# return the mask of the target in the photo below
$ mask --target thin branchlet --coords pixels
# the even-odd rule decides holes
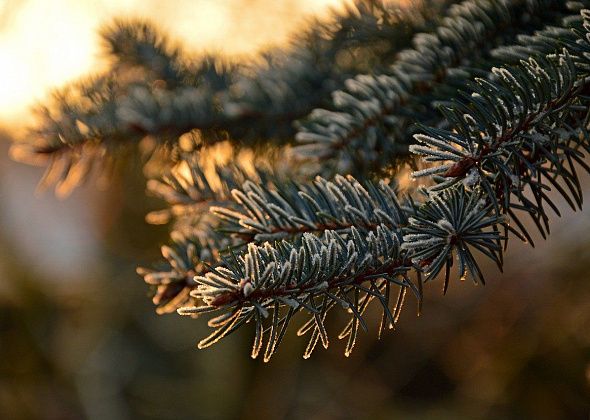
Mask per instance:
[[[275,241],[307,233],[321,234],[325,230],[347,231],[353,227],[365,231],[373,230],[382,224],[394,229],[407,224],[407,206],[400,204],[394,187],[382,181],[378,186],[370,182],[361,183],[351,176],[338,176],[330,181],[318,176],[314,182],[300,185],[293,183],[285,183],[273,188],[247,181],[241,189],[233,190],[232,194],[238,205],[238,209],[216,206],[210,210],[223,219],[222,228],[227,232],[247,243],[253,242]]]
[[[363,323],[358,297],[353,296],[359,293],[377,297],[392,326],[395,320],[389,309],[389,300],[384,293],[392,286],[417,290],[406,275],[413,265],[404,256],[400,246],[399,234],[386,226],[382,225],[364,237],[354,227],[347,236],[328,230],[320,237],[308,233],[304,234],[300,245],[282,241],[273,246],[268,242],[261,246],[250,244],[246,253],[194,279],[199,285],[192,295],[203,304],[179,309],[179,314],[190,315],[212,312],[222,313],[208,323],[217,330],[198,344],[200,348],[207,347],[234,330],[238,326],[250,321],[265,325],[255,328],[263,330],[267,329],[265,320],[270,320],[268,348],[273,350],[264,355],[267,361],[278,346],[279,312],[286,310],[290,313],[305,311],[311,314],[311,339],[305,355],[309,357],[319,337],[326,348],[329,343],[324,324],[327,312],[336,304],[348,310]],[[255,342],[263,339],[257,333],[252,355],[256,357],[260,348]],[[216,321],[221,318],[225,320],[220,325]]]

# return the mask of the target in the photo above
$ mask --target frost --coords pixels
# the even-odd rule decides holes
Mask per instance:
[[[550,137],[546,134],[540,133],[533,133],[531,137],[533,141],[534,141],[541,144],[545,144],[549,142],[550,141]]]
[[[446,219],[442,219],[437,222],[437,224],[438,226],[445,231],[452,234],[456,233],[455,227],[447,220]]]
[[[477,202],[475,209],[480,210],[484,208],[485,208],[486,204],[486,200],[484,198],[480,198]]]
[[[477,128],[477,123],[475,119],[474,119],[472,115],[465,113],[467,114],[463,114],[463,118],[466,123],[475,128],[476,126]]]
[[[250,282],[246,282],[248,283],[245,283],[242,290],[244,295],[244,297],[248,297],[254,290],[254,288]]]
[[[468,173],[463,180],[463,184],[468,188],[472,188],[476,186],[480,181],[480,176],[478,171],[477,168],[472,168]]]

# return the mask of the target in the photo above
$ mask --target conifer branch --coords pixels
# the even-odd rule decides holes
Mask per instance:
[[[338,338],[346,340],[345,355],[351,354],[360,330],[370,330],[366,309],[376,300],[382,313],[379,331],[395,326],[408,291],[412,291],[421,306],[423,284],[442,277],[444,293],[454,277],[485,284],[481,259],[494,263],[501,270],[510,232],[533,245],[533,237],[520,217],[529,217],[544,238],[550,233],[549,212],[561,213],[549,191],[554,190],[574,209],[581,208],[583,197],[579,168],[590,172],[586,159],[590,144],[590,0],[466,0],[450,9],[443,20],[423,12],[417,19],[379,4],[376,0],[358,1],[352,9],[300,36],[288,52],[274,52],[261,66],[220,66],[213,58],[187,59],[186,54],[145,22],[117,22],[104,32],[115,72],[65,89],[45,110],[34,141],[14,148],[16,156],[50,161],[44,184],[57,182],[59,194],[67,193],[96,167],[112,163],[133,144],[140,143],[154,153],[166,152],[168,160],[158,168],[165,173],[171,160],[177,164],[161,180],[148,182],[148,190],[166,201],[169,208],[148,215],[149,222],[164,223],[174,220],[170,245],[162,246],[163,261],[156,267],[137,271],[153,289],[157,313],[173,312],[196,317],[211,313],[208,324],[214,331],[198,345],[208,347],[250,322],[255,330],[252,356],[269,361],[295,318],[307,317],[297,334],[310,336],[304,357],[309,357],[319,343],[329,346],[328,314],[341,306],[349,319]],[[257,160],[215,164],[212,145],[228,139],[236,146],[286,145],[294,134],[293,121],[326,104],[326,94],[333,93],[332,110],[318,109],[299,127],[296,152],[324,165],[320,172],[355,172],[359,177],[336,175],[309,181],[309,172],[293,164],[283,147],[279,160],[261,152],[264,167]],[[403,196],[396,191],[392,170],[377,184],[370,178],[384,166],[394,167],[408,151],[416,158],[413,178],[423,183]],[[357,75],[361,67],[342,63],[343,53],[356,57],[360,48],[372,51],[371,74]],[[376,45],[385,41],[389,44],[381,56]],[[442,0],[434,10],[445,10],[448,2]],[[380,67],[395,57],[392,67]]]
[[[385,247],[372,238],[385,236],[370,229],[370,210],[338,232],[323,229],[309,215],[299,193],[282,193],[291,197],[271,206],[274,195],[263,188],[248,183],[238,198],[245,211],[239,213],[217,209],[213,210],[233,223],[237,234],[249,229],[260,234],[278,228],[283,241],[256,246],[252,237],[246,253],[223,265],[223,273],[214,270],[196,279],[202,284],[193,294],[204,303],[178,310],[184,315],[220,311],[224,312],[210,324],[217,330],[200,344],[201,348],[211,345],[246,322],[254,321],[256,333],[253,358],[262,346],[265,331],[269,331],[268,349],[276,350],[277,338],[284,334],[295,308],[308,310],[312,317],[299,332],[313,332],[305,354],[306,358],[320,339],[326,347],[329,339],[324,324],[327,310],[339,303],[330,294],[350,305],[351,300],[329,291],[332,285],[339,286],[337,271],[351,253],[344,253],[340,259],[331,259],[328,245],[336,238],[342,253],[347,240],[357,246],[372,246],[380,251],[370,257],[379,262],[381,268],[395,266],[402,260],[406,280],[408,272],[425,273],[428,281],[444,273],[444,293],[448,288],[455,254],[459,278],[471,276],[475,282],[484,283],[484,277],[475,256],[476,252],[492,260],[501,270],[503,262],[501,241],[507,240],[508,230],[525,239],[531,238],[514,212],[518,210],[530,213],[543,235],[548,231],[545,205],[556,208],[545,192],[552,186],[573,204],[581,205],[581,189],[574,166],[578,164],[585,168],[582,151],[589,149],[586,131],[588,116],[587,98],[589,43],[587,33],[578,31],[574,42],[568,37],[559,43],[559,49],[552,54],[531,56],[519,65],[494,69],[491,79],[476,79],[467,85],[472,91],[441,111],[450,129],[422,127],[412,152],[441,165],[415,172],[416,177],[433,176],[437,183],[429,188],[424,201],[405,206],[407,222],[392,227],[381,224],[378,229],[390,232],[396,243],[395,252],[381,252]],[[338,177],[333,184],[319,178],[314,187],[325,194],[333,214],[340,215],[339,209],[362,195],[346,197],[341,193],[347,188],[329,188],[328,185],[349,185],[355,179]],[[375,292],[375,284],[363,289],[358,280],[352,280],[356,288],[352,306],[353,320],[341,335],[356,340],[356,328],[364,322],[362,316],[366,301],[357,293],[359,289],[383,302],[384,294]],[[274,288],[286,267],[292,276],[290,259],[299,254],[316,261],[294,277],[294,284],[308,281],[312,291]],[[297,304],[280,301],[284,289]],[[588,31],[590,12],[583,11],[584,27]],[[263,320],[273,312],[272,325],[267,329]],[[285,235],[290,233],[302,234],[301,243]],[[390,274],[379,271],[375,278],[388,280]],[[283,316],[280,308],[290,307],[288,314]],[[356,228],[367,228],[364,238]],[[321,206],[316,206],[316,215],[322,213]],[[508,225],[514,221],[520,230]],[[341,261],[334,267],[329,261]],[[324,233],[320,238],[312,233]],[[321,293],[329,296],[317,299]],[[349,355],[352,345],[345,350]]]
[[[330,92],[339,86],[361,61],[353,59],[356,52],[367,49],[380,62],[406,46],[414,33],[422,29],[430,17],[442,8],[426,1],[424,10],[409,12],[383,5],[377,0],[359,0],[341,13],[335,13],[326,22],[315,21],[312,30],[299,35],[286,52],[278,49],[259,55],[261,63],[230,65],[215,57],[190,58],[180,47],[175,46],[155,27],[143,21],[117,21],[102,32],[108,52],[114,57],[113,69],[105,75],[67,87],[55,95],[55,100],[42,110],[43,117],[29,135],[30,140],[13,146],[12,155],[24,162],[49,162],[48,171],[57,175],[54,182],[68,185],[68,191],[86,179],[92,168],[100,166],[100,156],[118,156],[147,137],[154,144],[152,148],[176,149],[178,137],[197,128],[204,133],[203,139],[209,143],[230,139],[238,144],[254,147],[262,140],[276,144],[286,143],[293,135],[292,122],[323,103]],[[81,168],[70,175],[69,168],[73,166]],[[382,52],[384,42],[390,46]],[[342,60],[349,53],[351,60]]]
[[[218,252],[224,241],[214,237],[196,236],[184,236],[176,231],[171,234],[172,240],[171,244],[162,246],[161,251],[164,260],[152,268],[139,267],[136,272],[145,279],[143,280],[154,289],[153,303],[156,307],[156,312],[160,314],[174,312],[180,307],[189,304],[194,301],[189,294],[197,285],[194,280],[194,276],[204,274],[219,258]]]
[[[481,185],[498,212],[508,213],[519,228],[509,228],[520,237],[533,241],[514,211],[523,211],[529,214],[543,237],[550,231],[545,206],[549,205],[559,216],[559,211],[546,192],[550,186],[556,189],[573,209],[582,205],[582,194],[575,168],[576,164],[588,170],[580,149],[588,149],[588,137],[578,130],[571,130],[572,119],[580,120],[579,113],[587,114],[587,102],[582,93],[588,90],[588,78],[583,56],[573,57],[566,47],[572,44],[565,42],[560,54],[532,57],[520,65],[507,68],[497,68],[492,71],[498,80],[476,79],[471,95],[464,95],[466,100],[442,111],[452,129],[423,128],[424,134],[416,134],[418,144],[411,147],[412,152],[424,156],[425,162],[443,162],[438,165],[414,173],[414,177],[432,176],[439,182],[430,189],[435,192],[461,181],[469,186]],[[575,49],[587,48],[588,43],[579,38]],[[527,197],[526,191],[530,191],[532,198]]]
[[[268,360],[276,350],[294,313],[304,310],[311,314],[309,327],[301,329],[299,333],[312,332],[304,357],[309,357],[319,339],[326,348],[329,341],[324,322],[328,311],[337,304],[350,311],[354,323],[366,324],[362,317],[362,300],[359,295],[371,295],[378,299],[388,320],[387,325],[392,328],[396,319],[389,309],[389,290],[391,286],[403,288],[412,287],[407,274],[412,264],[403,257],[397,233],[382,225],[364,237],[353,227],[346,237],[332,231],[326,231],[321,238],[309,233],[304,234],[300,246],[283,241],[273,246],[267,242],[262,246],[250,244],[246,253],[241,257],[226,261],[224,265],[213,269],[204,275],[195,277],[199,287],[191,294],[204,304],[178,309],[181,315],[198,315],[211,312],[222,313],[209,321],[209,325],[216,329],[210,336],[200,341],[199,348],[209,347],[245,323],[254,322],[256,334],[251,357],[257,357],[264,341],[264,334],[268,331],[268,339],[264,359]],[[355,342],[356,331],[347,349],[348,354]],[[287,309],[287,315],[282,315],[281,309]]]
[[[206,73],[203,69],[191,68],[191,64],[199,66],[209,66],[216,61],[206,57],[200,60],[190,59],[188,54],[184,51],[180,45],[176,45],[164,34],[150,22],[139,19],[115,19],[113,22],[102,28],[100,32],[106,54],[112,59],[112,70],[117,73],[122,73],[129,70],[138,71],[149,81],[157,81],[160,86],[163,82],[169,89],[181,85],[196,84],[199,76]]]
[[[259,353],[262,332],[267,330],[264,319],[271,318],[269,348],[276,351],[276,330],[281,327],[281,337],[295,312],[306,311],[312,316],[307,326],[313,330],[304,358],[309,356],[320,338],[325,347],[329,341],[323,325],[328,310],[340,303],[352,313],[352,320],[340,336],[349,338],[345,353],[350,355],[359,325],[369,329],[362,315],[368,304],[374,297],[381,303],[388,326],[393,327],[406,294],[402,291],[394,307],[389,307],[388,283],[411,289],[420,301],[422,286],[419,272],[426,272],[429,279],[434,278],[444,264],[451,266],[450,257],[455,251],[459,259],[459,274],[463,277],[468,273],[476,280],[483,282],[483,276],[474,257],[475,250],[492,258],[501,266],[502,258],[498,226],[504,219],[491,213],[491,206],[483,204],[480,193],[454,188],[421,207],[412,206],[405,211],[417,211],[409,220],[399,207],[393,213],[398,220],[405,220],[404,225],[380,223],[376,228],[348,226],[337,231],[322,229],[301,233],[301,240],[282,240],[256,245],[254,241],[249,243],[246,253],[230,258],[222,258],[224,262],[194,280],[200,285],[192,294],[201,304],[179,309],[179,314],[190,315],[221,311],[221,315],[209,323],[217,330],[200,342],[199,347],[208,347],[250,320],[255,324],[256,334],[253,357]],[[332,183],[320,179],[315,183],[325,187],[327,202],[336,203],[344,201],[342,192],[332,187],[338,184],[357,182],[340,178]],[[373,191],[374,196],[366,201],[365,218],[380,211],[370,207],[383,198],[391,199],[391,190],[384,192]],[[271,212],[265,216],[254,207],[245,206],[261,222],[273,223]],[[418,284],[414,285],[410,279],[410,272],[417,274]],[[289,316],[273,314],[282,312],[288,307]],[[304,325],[299,335],[309,330]],[[447,272],[445,292],[450,278]],[[250,204],[257,203],[250,195]],[[324,214],[319,209],[315,215]],[[272,353],[264,356],[266,361]]]
[[[429,280],[434,278],[446,267],[443,293],[446,293],[449,283],[451,268],[453,264],[453,251],[456,255],[458,263],[457,271],[460,279],[464,280],[468,273],[475,282],[485,284],[485,280],[471,250],[477,250],[494,261],[502,271],[502,249],[497,226],[505,220],[493,211],[493,206],[487,203],[480,189],[469,193],[463,186],[448,189],[433,197],[417,209],[416,214],[409,219],[409,226],[405,229],[403,248],[409,251],[413,262],[423,268]]]
[[[324,172],[333,173],[354,171],[356,175],[363,176],[385,166],[392,166],[398,158],[407,155],[408,146],[412,143],[413,122],[433,124],[434,106],[452,93],[448,86],[456,85],[470,77],[475,68],[489,66],[490,51],[502,42],[510,41],[530,25],[535,29],[535,23],[552,7],[559,9],[559,2],[535,1],[504,1],[500,0],[480,1],[468,0],[450,8],[448,15],[432,32],[419,34],[414,37],[413,48],[400,52],[395,63],[382,74],[370,75],[359,75],[345,82],[345,89],[333,92],[332,109],[316,109],[301,123],[296,138],[299,144],[295,151],[300,158],[321,162]]]
[[[402,208],[392,187],[383,181],[378,187],[370,182],[362,184],[352,177],[337,176],[332,182],[319,177],[314,182],[300,185],[288,184],[281,185],[277,188],[270,188],[248,181],[244,183],[242,189],[232,191],[233,196],[238,205],[238,209],[229,209],[217,206],[210,208],[212,212],[223,219],[222,229],[245,242],[271,242],[308,233],[320,234],[328,229],[341,233],[348,232],[353,227],[365,232],[372,231],[382,224],[393,229],[398,229],[407,223],[407,208]]]

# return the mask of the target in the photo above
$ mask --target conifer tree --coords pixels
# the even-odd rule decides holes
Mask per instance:
[[[416,297],[420,311],[423,287],[438,281],[444,293],[456,278],[485,284],[481,261],[488,258],[502,271],[503,255],[512,236],[535,246],[531,225],[546,239],[550,231],[550,214],[561,215],[550,190],[560,195],[575,210],[583,205],[580,171],[590,171],[585,157],[590,147],[590,1],[502,0],[426,1],[407,9],[377,0],[358,0],[345,10],[313,24],[286,48],[267,51],[255,63],[224,63],[216,57],[192,57],[145,21],[116,21],[101,34],[114,61],[111,71],[66,87],[44,109],[27,142],[13,145],[15,158],[48,163],[43,185],[55,184],[57,192],[64,195],[95,172],[108,172],[120,156],[136,149],[159,173],[147,182],[149,192],[163,199],[167,207],[146,217],[151,223],[171,223],[171,242],[161,247],[162,262],[137,271],[152,288],[157,313],[176,312],[199,319],[206,317],[213,332],[197,344],[205,349],[245,325],[253,325],[254,339],[251,355],[269,361],[292,324],[298,324],[297,335],[307,335],[308,344],[303,357],[309,357],[319,342],[326,348],[332,335],[324,320],[337,309],[349,319],[337,337],[346,341],[346,355],[352,351],[360,329],[382,332],[395,326],[408,293]],[[371,302],[382,312],[380,326],[369,325],[364,314]],[[409,168],[415,181],[408,188],[400,181]],[[222,149],[229,157],[223,162],[213,159]]]

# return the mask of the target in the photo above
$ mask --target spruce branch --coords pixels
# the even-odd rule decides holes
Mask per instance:
[[[208,168],[198,156],[192,156],[184,159],[159,179],[148,180],[147,187],[148,192],[166,202],[169,208],[149,213],[145,219],[152,224],[164,224],[169,222],[173,219],[191,218],[193,216],[199,216],[208,210],[210,206],[225,204],[226,206],[231,200],[231,190],[240,186],[244,182],[249,179],[259,182],[272,178],[272,171],[261,168],[253,170],[238,160],[229,164],[215,163]]]
[[[480,252],[494,261],[502,271],[502,249],[497,226],[505,220],[493,211],[493,206],[487,202],[481,190],[469,192],[461,185],[445,190],[439,194],[433,195],[431,199],[418,208],[416,214],[409,219],[409,225],[404,231],[402,247],[409,251],[412,261],[423,268],[429,280],[435,278],[445,266],[445,278],[442,293],[446,293],[449,283],[451,268],[453,264],[453,253],[456,254],[458,265],[457,269],[459,277],[464,280],[468,273],[475,282],[485,284],[484,277],[473,254],[472,249]]]
[[[182,57],[186,55],[179,46],[176,46],[150,22],[138,19],[131,20],[115,19],[112,23],[102,28],[100,32],[106,54],[113,60],[113,70],[118,73],[124,70],[138,70],[151,80],[159,80],[171,87],[188,82],[190,72]]]
[[[153,303],[156,307],[156,313],[162,314],[176,311],[179,307],[189,304],[193,301],[189,294],[197,285],[194,280],[194,276],[204,274],[211,265],[219,260],[218,250],[222,247],[223,241],[217,238],[193,235],[184,237],[181,233],[174,231],[171,235],[172,240],[171,244],[162,246],[161,251],[164,260],[152,268],[139,267],[136,272],[145,279],[143,280],[154,289]]]
[[[11,149],[11,155],[15,160],[30,164],[48,166],[40,185],[41,189],[56,184],[56,194],[66,197],[77,184],[84,182],[92,173],[108,174],[116,158],[125,154],[125,150],[120,146],[134,140],[122,133],[118,132],[111,123],[116,117],[116,99],[120,93],[120,87],[115,77],[98,77],[70,85],[63,89],[54,92],[51,103],[46,106],[40,106],[35,111],[38,123],[28,136],[32,140],[15,143]]]
[[[550,192],[554,190],[574,209],[581,208],[583,197],[579,168],[590,172],[585,158],[590,149],[590,15],[590,1],[524,0],[466,0],[448,9],[444,18],[437,17],[451,2],[437,2],[432,14],[421,9],[417,18],[374,0],[359,0],[347,10],[301,34],[286,51],[272,50],[255,64],[221,65],[216,57],[191,57],[144,21],[117,21],[102,32],[113,62],[112,73],[64,88],[45,109],[33,141],[14,147],[17,157],[50,162],[44,184],[57,183],[58,193],[65,194],[101,166],[110,166],[135,143],[152,154],[165,156],[156,169],[165,176],[148,182],[148,191],[166,201],[168,208],[146,216],[153,223],[173,222],[170,244],[161,247],[162,261],[152,268],[138,268],[138,272],[153,289],[156,311],[198,317],[209,313],[212,333],[198,344],[201,349],[212,345],[249,322],[255,329],[252,357],[272,358],[294,318],[304,318],[297,335],[309,335],[304,357],[309,357],[318,345],[329,346],[328,315],[342,308],[348,319],[338,338],[346,340],[345,355],[353,351],[360,329],[369,330],[368,304],[376,301],[381,312],[379,334],[395,325],[409,290],[422,302],[422,285],[441,277],[445,294],[453,277],[485,284],[481,260],[494,263],[501,270],[509,233],[534,244],[521,216],[529,217],[544,238],[550,233],[549,212],[561,213]],[[423,184],[402,196],[391,177],[374,184],[370,179],[385,166],[395,166],[407,152],[422,159],[412,176]],[[358,176],[331,175],[310,180],[309,167],[299,167],[286,157],[295,131],[293,122],[307,115],[298,128],[296,153],[322,165],[319,173],[352,172]],[[266,149],[246,162],[234,154],[231,162],[218,163],[214,149],[226,140],[239,152]]]
[[[294,151],[303,160],[320,161],[325,172],[353,172],[359,176],[374,172],[379,168],[392,165],[397,158],[407,155],[408,145],[412,143],[413,122],[432,123],[434,106],[452,93],[448,86],[456,85],[470,76],[477,67],[487,68],[489,64],[491,50],[503,42],[510,42],[518,34],[535,27],[538,20],[545,24],[546,19],[536,19],[546,14],[549,7],[560,8],[559,2],[533,1],[479,1],[469,0],[449,8],[448,16],[430,32],[418,34],[414,37],[413,48],[400,52],[395,63],[382,74],[359,75],[345,82],[345,89],[334,92],[331,109],[315,109],[306,120],[301,120],[296,138],[300,144]]]
[[[379,264],[389,267],[390,261],[403,261],[405,278],[410,270],[425,273],[428,281],[444,273],[443,292],[447,291],[455,258],[459,278],[472,277],[474,281],[484,283],[484,278],[475,255],[480,254],[490,259],[502,270],[503,261],[501,241],[507,239],[507,234],[501,235],[499,229],[510,230],[522,238],[531,238],[513,211],[518,210],[531,214],[543,235],[548,228],[545,204],[556,209],[546,192],[551,185],[572,203],[581,204],[581,189],[574,166],[579,164],[585,168],[583,151],[588,150],[586,130],[588,118],[587,96],[589,36],[577,30],[575,42],[566,36],[553,54],[532,56],[518,65],[495,68],[490,78],[480,78],[467,85],[471,91],[441,111],[450,128],[422,127],[412,152],[441,165],[415,172],[416,177],[433,176],[437,183],[429,189],[425,200],[406,206],[407,223],[378,227],[392,229],[396,242],[395,253],[378,253]],[[263,285],[274,285],[282,271],[291,256],[303,249],[319,261],[308,269],[314,273],[321,260],[326,267],[309,287],[330,287],[336,281],[332,276],[338,271],[328,263],[328,236],[337,237],[342,245],[351,238],[365,245],[374,243],[374,232],[363,216],[338,232],[326,230],[320,238],[311,232],[322,232],[321,226],[312,222],[309,226],[292,217],[308,216],[297,189],[269,207],[274,195],[252,183],[238,195],[244,212],[214,210],[233,223],[238,234],[246,229],[268,234],[269,227],[281,229],[283,241],[261,245],[249,244],[246,252],[224,266],[228,271],[221,274],[214,270],[198,278],[202,283],[194,294],[204,304],[178,310],[185,315],[225,309],[212,323],[215,332],[200,343],[201,348],[211,345],[246,322],[254,320],[256,333],[253,356],[257,355],[262,345],[265,331],[270,335],[267,348],[275,350],[277,337],[283,336],[294,310],[302,307],[313,315],[298,333],[311,332],[311,340],[305,354],[306,358],[320,340],[327,347],[328,339],[324,323],[327,310],[337,305],[338,300],[331,297],[303,302],[291,294],[297,305],[279,301]],[[363,322],[364,303],[374,296],[382,302],[383,294],[376,293],[372,283],[371,288],[356,286],[367,294],[361,298],[355,290],[352,322],[340,336],[349,338],[352,347],[356,339],[356,330]],[[340,193],[346,188],[328,188],[329,182],[320,178],[316,181],[324,187],[332,213],[341,216],[340,209],[355,198]],[[590,12],[582,11],[583,26],[587,31]],[[273,311],[271,327],[266,328],[263,319]],[[302,233],[301,243],[284,233]],[[352,178],[338,177],[332,184],[351,182]],[[295,283],[308,281],[309,275],[299,274]],[[281,305],[290,308],[287,315],[281,315]],[[368,228],[364,238],[356,226]],[[508,220],[514,221],[521,231],[510,226]],[[264,258],[257,257],[263,248],[267,250]],[[275,248],[287,251],[275,254]]]
[[[461,186],[448,189],[425,203],[402,208],[387,207],[394,211],[387,222],[397,219],[391,226],[381,222],[375,229],[359,223],[359,227],[347,225],[337,231],[315,226],[313,233],[302,228],[300,239],[289,238],[260,244],[250,241],[245,252],[232,258],[222,257],[223,262],[195,280],[200,285],[192,294],[201,304],[178,309],[179,314],[190,315],[212,312],[222,312],[209,325],[218,329],[198,344],[200,348],[212,345],[247,322],[254,321],[256,333],[253,357],[260,351],[263,332],[270,331],[265,360],[276,350],[278,336],[282,337],[294,312],[305,311],[311,315],[310,321],[299,330],[298,336],[311,331],[310,342],[303,357],[309,357],[319,339],[327,348],[328,338],[323,324],[328,311],[339,304],[352,313],[351,321],[339,336],[348,340],[345,352],[348,356],[355,344],[359,326],[369,329],[362,315],[368,304],[376,298],[381,304],[384,312],[382,325],[394,326],[404,300],[405,289],[409,288],[421,299],[422,281],[419,273],[425,272],[428,279],[434,279],[446,264],[445,292],[448,286],[453,253],[457,254],[459,275],[463,278],[468,274],[476,281],[484,282],[483,276],[473,253],[478,252],[494,260],[502,268],[502,251],[498,227],[505,219],[495,214],[480,191],[470,191]],[[261,207],[254,207],[256,202],[250,194],[250,215],[260,221],[274,219],[271,214],[263,215]],[[388,307],[390,282],[403,288],[393,308]],[[366,203],[375,203],[386,197],[390,200],[392,191],[374,192],[374,196]],[[325,194],[332,197],[330,202],[337,203],[343,196],[333,188],[325,187]],[[410,272],[419,278],[415,286],[410,280]],[[320,179],[315,185],[327,186],[330,182]],[[340,178],[331,185],[353,181]],[[271,325],[267,325],[265,318],[273,319]],[[251,186],[251,191],[261,191]],[[412,212],[411,218],[405,212]]]
[[[311,314],[310,322],[300,330],[299,335],[310,332],[311,336],[304,357],[310,356],[318,341],[327,348],[329,340],[324,323],[328,311],[337,304],[350,312],[355,324],[354,331],[347,327],[343,336],[352,336],[346,348],[349,355],[356,340],[357,323],[367,326],[362,316],[365,295],[374,296],[380,302],[386,318],[386,326],[393,327],[396,318],[389,308],[389,287],[411,288],[418,293],[406,274],[411,268],[411,263],[404,258],[400,245],[399,234],[383,224],[364,237],[353,227],[348,235],[344,236],[334,231],[326,231],[321,237],[308,233],[304,234],[300,246],[284,241],[272,245],[267,242],[262,246],[250,244],[245,254],[232,260],[227,259],[224,264],[194,279],[199,285],[192,295],[203,303],[199,305],[181,308],[177,311],[183,315],[197,315],[212,312],[221,314],[210,320],[209,325],[216,329],[211,335],[199,342],[199,348],[205,348],[215,343],[247,322],[254,322],[256,331],[252,354],[253,359],[258,356],[266,335],[267,343],[264,358],[267,362],[277,348],[293,315],[303,310]],[[396,306],[395,313],[401,309]]]
[[[361,183],[352,177],[336,176],[332,182],[318,176],[314,182],[298,185],[294,183],[284,184],[271,188],[249,181],[245,182],[242,188],[231,192],[238,205],[238,209],[230,209],[218,206],[210,208],[212,212],[223,219],[222,229],[247,243],[254,242],[275,241],[307,233],[321,234],[324,230],[332,230],[342,233],[349,231],[353,227],[362,231],[371,231],[381,225],[396,229],[407,223],[407,209],[401,207],[393,187],[382,181],[377,187],[371,182]]]
[[[209,103],[210,94],[190,86],[172,90],[158,91],[147,86],[142,88],[133,100],[126,103],[124,112],[129,115],[128,123],[135,125],[152,135],[173,130],[180,134],[191,129],[207,130],[222,127],[227,131],[231,140],[241,144],[251,145],[260,139],[280,144],[290,141],[294,133],[292,126],[293,121],[306,115],[311,109],[324,103],[327,95],[341,84],[348,74],[360,71],[356,67],[355,52],[386,41],[389,47],[378,55],[385,61],[397,51],[407,45],[412,35],[423,27],[431,13],[444,5],[427,1],[424,6],[414,8],[411,13],[392,5],[387,6],[378,0],[360,0],[349,5],[344,12],[333,12],[333,16],[325,21],[315,19],[310,26],[312,30],[295,38],[286,53],[279,50],[266,52],[261,55],[262,64],[247,66],[235,72],[230,83],[218,91],[216,103]],[[161,117],[170,113],[166,110],[172,110],[178,118],[172,120]],[[348,53],[350,59],[342,60]]]
[[[276,49],[262,54],[250,64],[227,64],[217,57],[190,57],[151,24],[140,20],[116,21],[102,31],[107,50],[114,59],[113,68],[105,74],[64,88],[42,112],[44,116],[25,141],[14,146],[12,154],[20,160],[27,162],[49,161],[49,172],[56,175],[54,182],[69,186],[68,191],[87,178],[92,168],[99,167],[100,155],[113,159],[146,138],[155,145],[150,150],[175,149],[179,136],[198,128],[209,143],[230,139],[240,144],[256,146],[259,140],[280,145],[293,136],[292,122],[323,103],[325,99],[364,60],[355,60],[355,54],[363,50],[386,60],[396,51],[406,46],[414,33],[424,27],[430,16],[442,8],[426,1],[424,9],[411,13],[392,6],[384,6],[379,0],[359,0],[342,12],[334,12],[331,20],[315,22],[311,30],[301,32],[287,51]],[[68,168],[79,168],[70,176]],[[382,52],[384,42],[390,46]]]
[[[245,150],[236,150],[227,143],[220,143],[214,146],[202,148],[196,152],[188,153],[169,171],[161,177],[149,180],[147,184],[147,192],[165,201],[168,207],[154,211],[147,214],[146,221],[152,224],[165,224],[173,220],[173,229],[183,233],[205,231],[212,229],[220,231],[219,220],[210,210],[215,207],[222,207],[239,211],[240,205],[235,201],[233,191],[241,188],[247,182],[254,182],[269,188],[285,183],[288,178],[292,181],[302,177],[298,173],[296,166],[282,163],[280,154],[273,153],[255,154]],[[244,241],[240,240],[235,245]]]
[[[570,130],[569,122],[581,111],[586,112],[587,106],[580,102],[581,95],[588,85],[587,76],[577,71],[575,60],[565,47],[559,55],[531,57],[520,65],[507,68],[497,68],[492,71],[499,80],[476,79],[471,95],[465,95],[465,102],[457,101],[452,109],[442,109],[452,129],[423,128],[424,134],[416,134],[418,144],[411,147],[413,153],[424,156],[424,161],[443,163],[414,173],[414,177],[433,176],[438,182],[431,190],[441,190],[460,181],[469,186],[480,185],[498,212],[508,213],[520,229],[510,228],[516,234],[532,243],[532,239],[516,215],[516,209],[529,214],[544,238],[549,231],[546,204],[559,213],[546,191],[553,186],[573,208],[581,206],[582,192],[575,169],[575,163],[588,170],[579,147],[588,148],[587,136]],[[530,191],[532,198],[526,196],[525,191]]]

